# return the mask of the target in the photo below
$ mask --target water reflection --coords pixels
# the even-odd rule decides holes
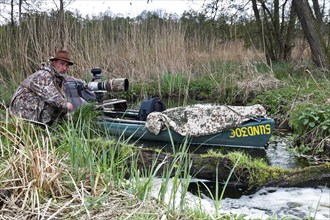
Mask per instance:
[[[213,146],[199,145],[191,145],[193,144],[189,145],[188,152],[194,154],[205,154],[209,151],[213,151],[220,152],[224,154],[235,151],[245,152],[246,154],[250,155],[254,158],[265,158],[266,160],[266,153],[265,149],[254,148],[232,147]],[[157,149],[161,149],[165,152],[173,153],[173,147],[171,143],[158,142],[146,141],[137,141],[139,142],[134,142],[135,145],[141,147],[146,148]],[[175,145],[174,147],[177,152],[180,148],[180,145]]]

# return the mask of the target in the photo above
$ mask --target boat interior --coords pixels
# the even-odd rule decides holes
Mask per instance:
[[[98,107],[102,107],[103,111],[103,114],[106,116],[107,120],[125,122],[129,123],[130,121],[134,121],[134,123],[138,123],[145,124],[145,121],[142,121],[138,120],[139,112],[139,110],[132,109],[128,109],[127,106],[127,101],[123,99],[110,99],[108,100],[104,100],[103,103],[98,105]]]

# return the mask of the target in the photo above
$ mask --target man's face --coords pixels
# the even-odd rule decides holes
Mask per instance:
[[[61,60],[56,60],[52,61],[52,63],[53,67],[57,70],[56,71],[62,74],[64,74],[68,71],[69,67],[69,63],[65,61]]]

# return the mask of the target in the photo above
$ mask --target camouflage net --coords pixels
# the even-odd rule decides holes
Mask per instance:
[[[148,115],[145,127],[151,132],[157,135],[161,131],[169,127],[183,136],[201,136],[213,134],[223,131],[225,129],[236,127],[246,121],[259,117],[266,117],[266,111],[263,106],[258,104],[251,106],[230,106],[226,105],[220,106],[204,106],[184,107],[180,107],[168,109],[162,112],[153,112]]]

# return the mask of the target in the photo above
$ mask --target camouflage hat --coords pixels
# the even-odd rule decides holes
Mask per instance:
[[[63,50],[56,52],[55,57],[50,58],[49,60],[51,61],[56,60],[60,60],[65,61],[69,63],[69,65],[73,65],[74,64],[71,60],[70,62],[69,53],[70,52]]]

